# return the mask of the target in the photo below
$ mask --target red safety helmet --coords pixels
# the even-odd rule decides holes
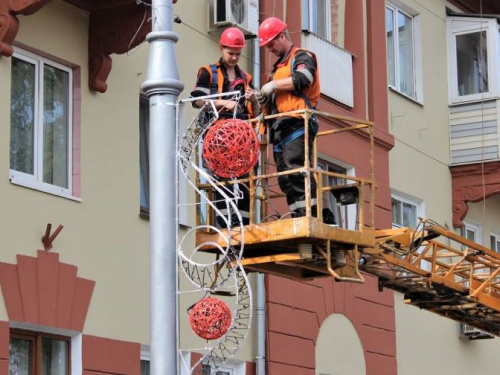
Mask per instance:
[[[244,35],[241,30],[235,27],[228,27],[222,34],[220,40],[220,45],[225,47],[234,48],[243,48],[246,44],[245,40]]]
[[[275,17],[269,17],[260,25],[259,30],[259,41],[260,39],[259,46],[265,46],[287,28],[287,24]]]

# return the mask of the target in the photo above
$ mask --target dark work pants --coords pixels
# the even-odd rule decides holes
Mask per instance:
[[[295,212],[299,216],[304,216],[306,207],[305,194],[305,177],[299,173],[283,175],[278,177],[278,182],[281,189],[286,195],[287,201],[290,211]],[[286,171],[298,168],[304,167],[305,157],[305,140],[303,135],[278,148],[282,151],[277,151],[275,146],[274,153],[274,158],[278,172]],[[310,179],[311,199],[311,204],[314,217],[316,215],[315,209],[316,207],[316,181],[312,174]],[[275,132],[273,142],[277,146],[284,137],[280,137],[280,133]],[[312,156],[312,148],[314,136],[310,135],[309,139],[310,161]]]
[[[236,204],[242,218],[242,225],[249,225],[250,193],[247,184],[240,183],[238,187],[240,191],[239,195],[241,198],[233,202]],[[231,204],[227,204],[223,196],[215,190],[215,198],[216,202],[215,205],[225,218],[229,220],[231,227],[235,227],[240,225],[238,217]],[[216,213],[216,220],[220,228],[226,228],[227,226],[225,220]],[[234,195],[230,193],[233,189],[233,184],[226,184],[220,188],[230,190],[229,194],[230,198]],[[247,174],[239,178],[245,179],[250,176]]]

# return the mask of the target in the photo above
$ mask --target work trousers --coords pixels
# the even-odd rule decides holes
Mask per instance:
[[[220,187],[223,189],[227,189],[230,191],[226,194],[231,197],[236,196],[234,202],[238,209],[241,216],[243,225],[249,225],[250,193],[247,184],[240,183],[237,187],[233,184],[228,184]],[[215,194],[216,207],[224,217],[220,216],[216,211],[216,220],[219,227],[226,228],[227,226],[226,220],[228,220],[231,227],[236,227],[240,225],[239,219],[232,205],[227,203],[224,197],[216,190],[214,196]],[[248,178],[248,174],[240,177],[241,179]],[[230,181],[225,179],[221,181]]]
[[[288,119],[273,126],[273,133],[272,137],[274,158],[278,172],[288,171],[298,168],[304,167],[305,159],[305,138],[303,134],[295,138],[293,135],[297,130],[304,127],[302,119]],[[305,196],[305,176],[300,173],[292,173],[278,176],[278,181],[280,188],[285,194],[290,211],[295,212],[297,216],[305,216],[306,203]],[[310,178],[311,205],[313,216],[316,216],[316,181],[312,174]],[[312,150],[314,138],[314,134],[309,133],[309,160],[312,161]]]

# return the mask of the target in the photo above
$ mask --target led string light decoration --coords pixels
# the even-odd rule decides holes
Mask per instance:
[[[206,162],[209,169],[219,177],[228,178],[232,178],[239,177],[250,171],[258,161],[260,144],[256,133],[250,125],[243,120],[235,119],[224,119],[218,121],[210,128],[206,134],[203,145],[203,157]]]
[[[181,174],[200,197],[199,212],[203,211],[203,204],[210,208],[225,220],[228,229],[223,231],[213,225],[203,224],[190,228],[179,241],[177,251],[180,267],[189,282],[188,289],[178,294],[198,293],[205,297],[197,302],[190,311],[190,323],[194,332],[206,341],[204,348],[194,348],[190,350],[202,353],[202,357],[193,365],[181,356],[184,369],[191,373],[202,364],[210,364],[211,374],[215,374],[217,369],[235,355],[244,343],[250,329],[252,317],[252,294],[247,276],[240,263],[244,246],[244,233],[241,215],[236,203],[239,196],[226,184],[221,184],[214,173],[222,173],[220,168],[208,172],[194,156],[203,139],[203,144],[212,143],[211,155],[216,154],[214,149],[223,145],[236,153],[244,150],[246,160],[250,159],[247,147],[251,147],[256,156],[254,164],[240,164],[223,178],[236,178],[240,173],[244,174],[254,166],[257,160],[259,143],[254,131],[247,123],[234,119],[219,120],[219,116],[211,99],[207,95],[206,103],[191,121],[178,143],[177,157]],[[201,190],[190,177],[197,173],[200,180],[209,184],[223,198],[228,209],[237,216],[239,223],[237,228],[233,227],[230,218],[224,216],[209,197],[206,190]],[[202,243],[194,246],[197,231],[210,231],[218,233],[224,245],[216,243]],[[218,141],[214,144],[206,139],[215,126],[231,128],[231,136],[225,137],[222,143]],[[207,262],[207,256],[201,249],[208,245],[216,250],[215,258]],[[228,296],[225,303],[212,296],[222,294]],[[230,100],[240,100],[240,93],[232,93]],[[231,142],[240,142],[240,147],[231,146]],[[212,95],[214,101],[220,95]]]
[[[190,324],[193,332],[203,339],[212,340],[222,337],[228,330],[232,320],[231,312],[227,304],[223,301],[213,297],[205,297],[194,305],[190,312]]]

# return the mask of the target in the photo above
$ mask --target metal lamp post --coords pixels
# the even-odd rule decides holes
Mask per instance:
[[[177,374],[177,290],[176,243],[177,223],[176,219],[177,205],[176,166],[176,141],[175,106],[179,93],[185,88],[179,79],[174,47],[178,39],[178,35],[172,31],[173,21],[172,0],[152,0],[152,30],[147,37],[150,47],[147,78],[141,87],[150,100],[150,134],[149,138],[150,186],[150,293],[151,375]]]

